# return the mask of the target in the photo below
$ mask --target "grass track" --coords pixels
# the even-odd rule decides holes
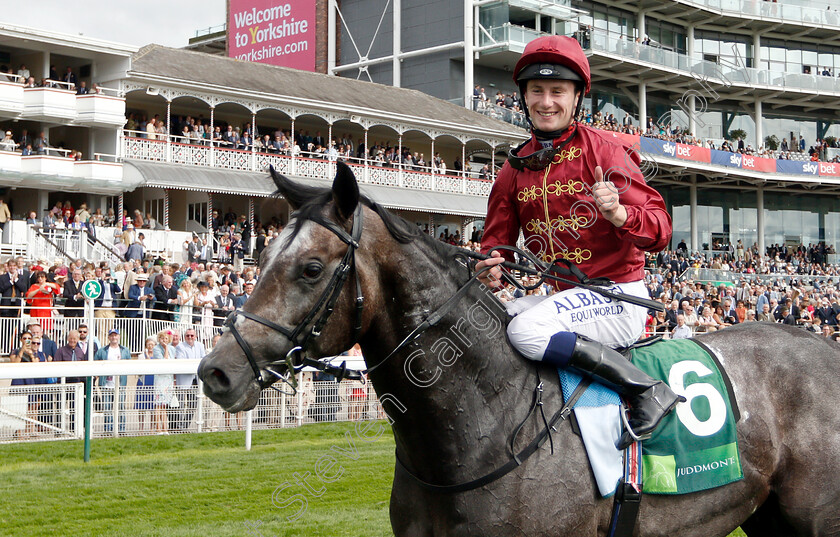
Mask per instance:
[[[388,502],[393,471],[393,436],[383,421],[383,434],[373,442],[362,442],[350,423],[308,425],[295,429],[254,431],[252,451],[244,451],[244,432],[235,432],[92,440],[91,463],[82,463],[82,441],[0,445],[0,494],[4,500],[0,515],[0,536],[27,536],[236,537],[325,536],[379,537],[392,536],[388,516]],[[338,480],[325,484],[312,475],[307,479],[314,489],[324,488],[320,498],[306,492],[308,506],[297,520],[286,520],[300,508],[300,502],[281,509],[272,504],[272,492],[284,482],[294,483],[294,474],[315,473],[316,460],[324,455],[333,454],[345,471]],[[358,461],[331,450],[332,446],[350,449],[345,435],[348,431],[358,451]],[[282,499],[305,490],[295,483],[282,492]],[[729,537],[744,537],[739,529]]]

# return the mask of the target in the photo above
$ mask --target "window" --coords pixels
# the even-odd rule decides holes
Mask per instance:
[[[187,205],[187,220],[196,222],[202,226],[207,228],[207,222],[208,202],[203,202],[201,203],[192,203]]]

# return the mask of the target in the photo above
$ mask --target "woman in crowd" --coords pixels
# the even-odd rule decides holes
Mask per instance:
[[[134,228],[137,229],[144,227],[144,221],[142,212],[138,209],[137,208],[134,212],[134,216],[133,223]]]
[[[231,237],[228,233],[223,233],[219,239],[219,245],[217,255],[220,263],[225,264],[230,263],[230,247],[232,242]]]
[[[718,329],[719,325],[718,321],[715,319],[711,309],[709,306],[705,306],[702,311],[701,315],[698,319],[698,332],[712,332]]]
[[[735,310],[739,323],[743,323],[746,319],[748,310],[743,300],[738,300],[736,304]]]
[[[175,394],[174,385],[174,374],[158,374],[154,376],[154,403],[155,429],[158,434],[168,434],[168,426],[167,409],[177,407],[179,403]],[[172,338],[170,330],[162,330],[157,335],[158,344],[153,348],[153,359],[175,359],[175,350],[171,344]]]
[[[201,339],[206,340],[212,332],[213,328],[213,312],[216,305],[214,296],[210,291],[210,285],[205,281],[199,281],[198,286],[198,292],[195,297],[194,306],[199,309],[199,323],[201,326]]]
[[[193,320],[193,311],[195,304],[196,292],[193,288],[192,281],[187,277],[182,279],[177,294],[177,305],[175,316],[175,321],[182,323],[192,324]]]
[[[146,375],[138,375],[135,394],[135,408],[138,412],[138,429],[142,432],[144,428],[143,423],[148,412],[154,412],[154,406],[155,395],[154,391],[155,383],[155,375],[150,374]],[[139,359],[154,359],[154,351],[156,344],[154,337],[150,337],[145,340],[145,347]],[[148,430],[152,430],[156,425],[155,415],[152,413],[150,417]]]
[[[732,325],[727,318],[722,306],[719,304],[714,308],[713,315],[714,320],[717,324],[716,328],[719,329],[727,327],[732,326]]]
[[[10,363],[29,363],[46,362],[47,358],[42,351],[37,350],[40,342],[35,343],[32,333],[28,331],[24,331],[20,336],[20,344],[19,348],[13,350],[10,356]],[[27,416],[29,419],[26,424],[25,434],[30,437],[35,431],[34,422],[37,418],[38,408],[42,394],[29,394],[27,410]],[[10,385],[17,386],[43,384],[47,380],[41,379],[27,378],[29,379],[13,379]]]
[[[52,316],[54,299],[62,294],[62,290],[60,286],[55,283],[47,281],[47,274],[43,271],[39,271],[34,274],[35,283],[30,286],[25,295],[27,304],[31,309],[30,316],[38,320],[46,333],[52,329]]]

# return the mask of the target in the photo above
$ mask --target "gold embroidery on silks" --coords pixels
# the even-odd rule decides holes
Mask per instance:
[[[588,249],[576,248],[572,251],[566,250],[560,251],[557,255],[557,257],[564,259],[576,264],[579,264],[590,259],[593,253]],[[539,257],[543,262],[550,263],[556,260],[547,252],[542,252]]]
[[[542,188],[536,185],[532,185],[532,186],[521,189],[517,195],[517,200],[521,202],[526,202],[535,200],[540,198],[543,194]]]
[[[541,233],[572,230],[577,231],[578,229],[587,227],[588,219],[586,216],[574,215],[570,218],[558,217],[551,220],[546,230],[546,223],[538,219],[532,219],[526,224],[525,229],[533,233]]]
[[[546,190],[548,194],[552,194],[559,197],[564,194],[571,195],[582,192],[584,189],[584,182],[577,180],[572,180],[562,184],[560,180],[558,180],[546,186]]]
[[[556,181],[546,186],[545,191],[539,185],[534,185],[521,189],[517,195],[517,200],[521,202],[527,202],[536,200],[544,196],[544,192],[557,197],[564,195],[573,195],[582,192],[585,187],[584,183],[579,180],[571,180],[564,183],[557,179]]]

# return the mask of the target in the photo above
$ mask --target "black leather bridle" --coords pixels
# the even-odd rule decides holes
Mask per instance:
[[[338,298],[348,277],[353,276],[356,290],[355,309],[355,319],[353,331],[353,341],[357,339],[362,327],[362,314],[364,306],[364,300],[358,275],[355,266],[355,253],[358,249],[363,227],[363,205],[359,202],[353,214],[352,234],[348,234],[344,228],[335,223],[320,216],[314,216],[310,219],[331,231],[348,246],[347,250],[318,300],[299,324],[291,330],[258,315],[240,309],[231,312],[224,324],[230,331],[245,354],[261,389],[269,387],[271,383],[279,379],[296,388],[295,374],[305,367],[310,366],[336,375],[338,380],[360,376],[347,371],[345,363],[337,367],[306,357],[304,349],[310,340],[318,337],[333,311]],[[293,347],[286,355],[284,359],[270,362],[263,369],[258,365],[251,346],[243,337],[236,325],[239,316],[252,320],[282,334],[292,343]],[[286,365],[286,371],[282,374],[272,368],[278,365]]]

